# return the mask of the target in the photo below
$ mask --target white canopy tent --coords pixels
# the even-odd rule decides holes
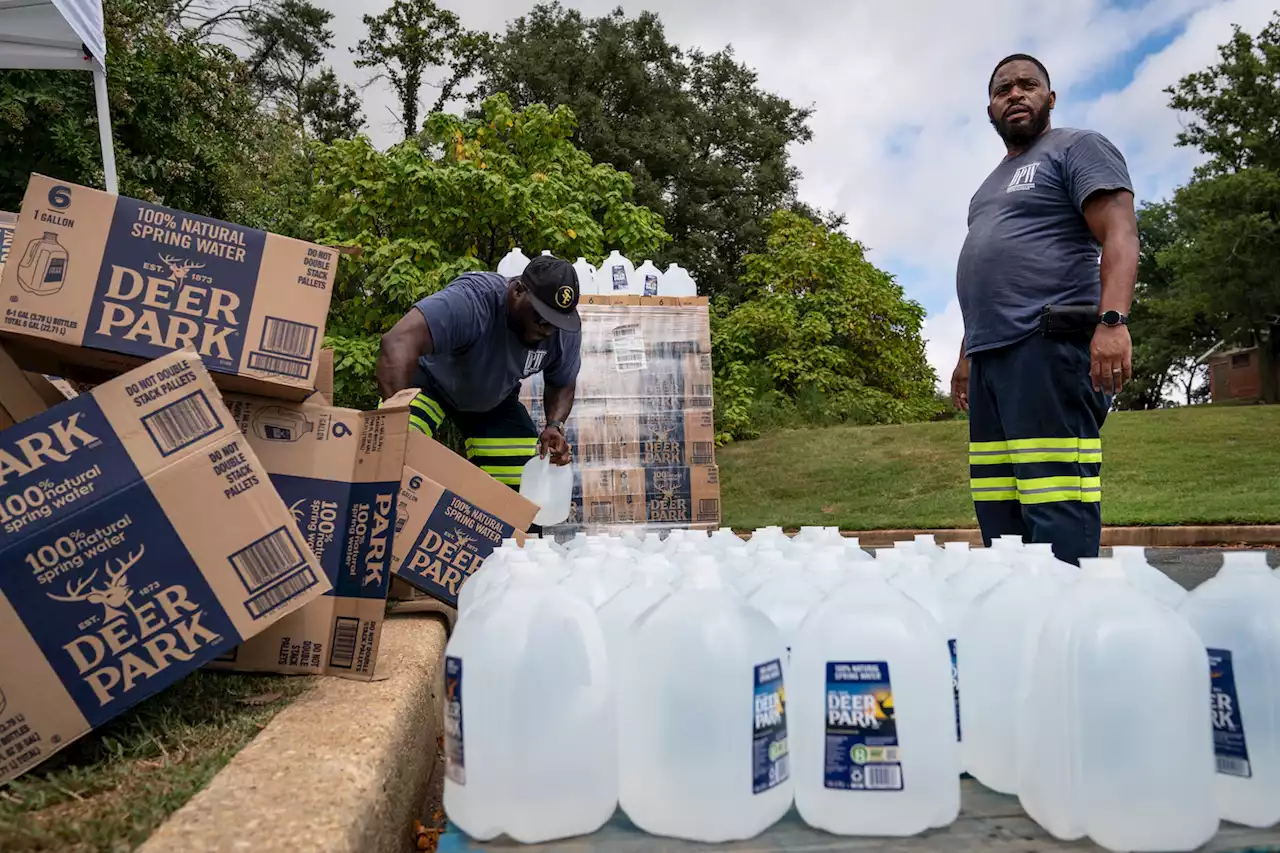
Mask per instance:
[[[101,0],[0,0],[0,69],[48,69],[89,71],[93,74],[106,189],[112,193],[118,192],[105,74],[106,48]]]

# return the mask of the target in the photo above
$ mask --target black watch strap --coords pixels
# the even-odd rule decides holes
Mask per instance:
[[[545,428],[553,428],[562,433],[564,433],[564,422],[557,420],[546,421]]]
[[[1117,311],[1112,310],[1103,312],[1099,316],[1099,320],[1100,324],[1113,327],[1128,324],[1128,316]]]

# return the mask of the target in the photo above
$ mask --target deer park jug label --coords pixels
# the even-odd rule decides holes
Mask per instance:
[[[21,716],[30,731],[22,740],[28,747],[10,755],[0,746],[0,782],[24,771],[63,746],[327,591],[330,585],[250,447],[230,416],[195,351],[187,349],[154,361],[0,433],[0,691],[4,696],[0,730]]]
[[[338,257],[337,250],[121,196],[117,196],[36,175],[28,185],[13,242],[14,263],[6,264],[0,287],[3,304],[0,333],[21,337],[24,344],[48,351],[74,368],[118,367],[121,355],[139,362],[188,346],[198,352],[206,367],[220,376],[224,388],[302,400],[313,386]],[[106,353],[118,357],[116,362],[103,362]]]

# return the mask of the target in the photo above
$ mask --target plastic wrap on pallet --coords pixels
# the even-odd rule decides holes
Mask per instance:
[[[570,519],[552,532],[559,534],[582,531],[599,532],[621,527],[659,530],[720,525],[719,473],[715,463],[709,316],[706,298],[585,297],[578,307],[582,322],[582,360],[572,413],[566,424],[566,435],[574,450],[574,491]],[[541,374],[524,383],[521,398],[538,424],[545,420]]]

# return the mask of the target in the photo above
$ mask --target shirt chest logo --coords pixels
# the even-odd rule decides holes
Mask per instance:
[[[546,354],[546,350],[533,350],[527,352],[523,375],[527,377],[541,370]]]
[[[1011,193],[1035,189],[1035,178],[1036,172],[1041,163],[1037,161],[1019,167],[1013,175],[1006,189],[1006,193]]]

